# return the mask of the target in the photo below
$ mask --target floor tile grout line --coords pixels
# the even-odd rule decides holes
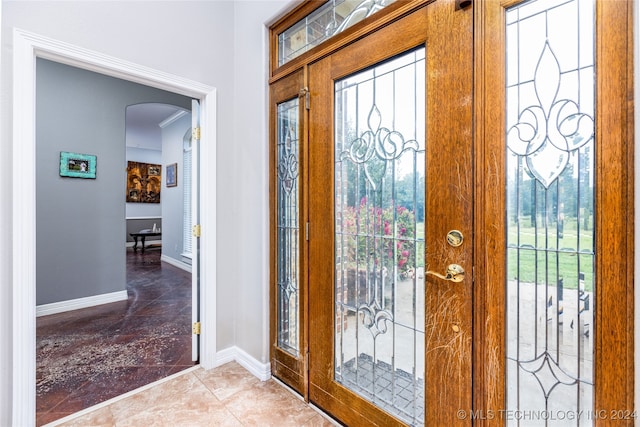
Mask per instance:
[[[83,415],[79,413],[72,418],[68,417],[47,425],[46,427],[58,425],[63,422],[76,420],[82,422],[82,416],[90,418],[92,413],[105,407],[109,414],[112,426],[117,427],[123,424],[123,408],[131,407],[134,403],[126,404],[126,400],[143,391],[157,387],[164,383],[175,380],[189,373],[189,382],[196,380],[197,385],[203,386],[207,396],[218,403],[216,413],[222,413],[226,417],[231,416],[240,426],[251,425],[254,420],[249,413],[248,423],[243,421],[241,414],[237,413],[237,408],[228,406],[232,402],[231,395],[224,400],[219,399],[211,388],[206,384],[208,372],[215,372],[216,368],[210,371],[205,370],[200,365],[189,369],[136,390],[138,393],[130,392],[128,396],[123,396],[93,407],[89,410],[83,411]],[[308,409],[312,410],[311,414],[303,419],[298,419],[298,425],[304,425],[309,426],[317,415],[334,425],[339,426],[335,422],[313,405],[305,402],[301,397],[285,387],[278,381],[273,381],[275,389],[283,391],[276,394],[281,397],[286,396],[285,400],[298,401]],[[233,378],[238,376],[237,372],[225,372],[223,368],[218,371],[219,375],[215,375],[215,378],[226,378],[229,382],[229,376]],[[257,385],[266,382],[254,381],[252,386],[243,387],[242,391],[248,391]],[[115,405],[121,400],[125,405],[115,411]],[[246,372],[248,378],[254,378],[250,373]]]
[[[236,415],[236,414],[227,407],[227,403],[223,400],[217,397],[214,391],[209,388],[205,383],[202,378],[194,373],[194,375],[197,379],[205,388],[211,395],[215,399],[220,402],[224,409],[226,413],[230,414],[240,425],[245,426],[245,425]],[[231,396],[236,393],[233,393]],[[225,365],[220,365],[223,366]],[[217,368],[212,368],[215,369]]]
[[[211,388],[204,382],[202,378],[197,375],[195,375],[199,380],[205,387],[217,400],[226,405],[225,400],[227,400],[232,396],[233,396],[239,392],[244,390],[244,388],[242,389],[237,390],[228,396],[224,399],[220,399],[217,395],[215,390]],[[219,368],[225,365],[219,365],[221,366],[212,369],[212,371]],[[235,362],[231,362],[229,363],[233,363]],[[206,370],[203,372],[207,372]]]
[[[70,415],[47,424],[41,427],[54,427],[79,418],[103,408],[109,407],[113,404],[131,397],[162,384],[195,371],[201,368],[200,364],[176,373],[151,383],[125,393],[108,400],[99,403],[90,407],[74,413]]]
[[[291,393],[294,397],[306,404],[308,407],[312,409],[319,415],[324,419],[332,423],[333,425],[340,426],[340,424],[336,424],[336,421],[331,418],[331,417],[310,401],[308,402],[304,400],[303,396],[298,393],[289,386],[280,380],[276,377],[272,376],[272,380],[277,384],[281,386],[286,390]],[[311,421],[311,418],[308,420],[306,421]]]

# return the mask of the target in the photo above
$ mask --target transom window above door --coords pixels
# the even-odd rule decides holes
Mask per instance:
[[[396,0],[329,0],[287,29],[278,35],[278,66],[281,66],[311,49],[333,36],[340,33],[354,24],[361,21],[376,12],[384,8]]]

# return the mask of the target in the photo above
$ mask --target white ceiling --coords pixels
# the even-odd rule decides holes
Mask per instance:
[[[126,146],[130,147],[156,150],[160,151],[162,147],[161,132],[162,127],[168,125],[174,120],[190,112],[180,107],[167,104],[153,103],[145,103],[128,106],[126,110]]]

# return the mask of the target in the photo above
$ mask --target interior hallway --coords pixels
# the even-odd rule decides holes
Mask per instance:
[[[208,371],[198,367],[181,373],[147,389],[86,412],[66,421],[51,424],[51,426],[91,426],[100,427],[115,426],[119,427],[132,426],[182,426],[186,427],[259,426],[296,427],[321,427],[337,425],[306,404],[296,395],[273,380],[262,382],[237,363],[232,362]]]
[[[37,318],[36,369],[36,421],[39,426],[64,417],[184,370],[195,365],[191,360],[191,273],[160,261],[161,251],[156,249],[134,252],[127,248],[127,300]]]

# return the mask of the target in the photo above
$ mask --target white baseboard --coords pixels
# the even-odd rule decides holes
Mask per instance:
[[[236,347],[231,347],[220,351],[216,353],[214,363],[212,367],[213,368],[217,367],[236,360]]]
[[[214,367],[220,366],[230,362],[235,361],[241,365],[256,377],[262,381],[268,381],[271,377],[271,370],[270,363],[263,363],[259,361],[240,348],[235,346],[217,352],[216,355]]]
[[[266,381],[271,378],[271,370],[270,363],[262,363],[253,357],[243,350],[237,347],[237,357],[236,361],[244,367],[250,372],[257,377],[262,381]]]
[[[103,304],[127,300],[128,296],[126,290],[125,290],[115,292],[70,300],[36,306],[36,317],[53,314],[85,308],[91,307]]]
[[[175,259],[163,254],[162,256],[161,254],[161,261],[162,261],[177,267],[190,273],[192,272],[192,268],[191,265]]]

